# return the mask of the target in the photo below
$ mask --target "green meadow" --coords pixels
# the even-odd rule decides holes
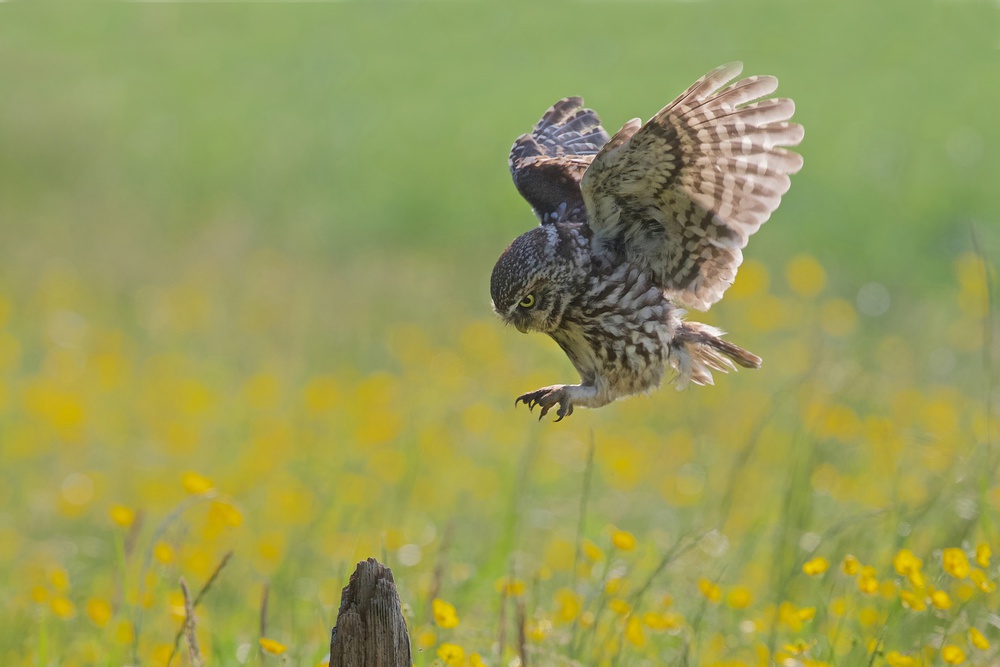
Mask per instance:
[[[194,634],[205,665],[322,665],[343,587],[358,560],[373,556],[393,568],[418,666],[884,666],[996,665],[1000,660],[1000,400],[997,260],[1000,256],[1000,11],[994,2],[899,2],[460,3],[5,5],[0,12],[0,622],[0,664],[20,667],[192,665],[180,580],[197,596]],[[716,376],[716,386],[661,390],[553,423],[512,404],[516,395],[577,378],[553,341],[504,327],[490,310],[489,272],[505,245],[536,222],[510,181],[506,152],[552,102],[582,94],[612,132],[633,116],[648,118],[711,67],[743,60],[746,74],[776,74],[806,129],[804,167],[771,220],[752,239],[736,283],[704,320],[765,359],[762,370]]]

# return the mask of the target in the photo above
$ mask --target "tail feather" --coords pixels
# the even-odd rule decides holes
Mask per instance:
[[[690,381],[698,385],[714,385],[712,370],[726,373],[737,370],[736,365],[755,369],[761,366],[761,358],[740,347],[721,338],[725,333],[715,327],[695,322],[682,322],[678,328],[671,345],[669,361],[678,374],[676,381],[678,390],[685,388]]]

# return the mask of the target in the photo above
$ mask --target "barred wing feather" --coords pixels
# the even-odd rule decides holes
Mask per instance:
[[[596,155],[608,140],[608,136],[595,112],[584,107],[581,97],[568,97],[559,101],[548,110],[536,125],[532,133],[520,136],[513,145],[509,158],[509,165],[514,182],[518,190],[531,206],[542,224],[556,222],[587,222],[586,213],[580,188],[580,181]]]
[[[802,156],[782,148],[797,145],[803,137],[803,126],[788,122],[795,109],[791,99],[761,99],[777,90],[776,78],[756,75],[725,85],[741,73],[742,63],[731,63],[708,73],[645,124],[634,118],[610,139],[583,175],[582,192],[597,252],[608,252],[617,259],[646,269],[679,305],[705,310],[718,300],[733,281],[749,237],[769,218],[790,186],[789,175],[802,168]]]

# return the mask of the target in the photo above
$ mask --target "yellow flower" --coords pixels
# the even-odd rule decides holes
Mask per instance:
[[[653,612],[649,612],[644,615],[642,620],[646,626],[655,631],[675,630],[681,627],[684,622],[684,618],[679,613],[668,611],[661,614]]]
[[[172,644],[162,643],[158,643],[153,645],[149,651],[149,664],[154,665],[166,665],[174,653],[174,649]],[[316,667],[328,667],[329,661],[320,665]],[[98,662],[98,657],[94,657],[92,664]]]
[[[811,256],[802,254],[797,256],[790,260],[786,267],[786,278],[791,288],[800,295],[806,297],[814,297],[824,288],[826,276],[821,264]]]
[[[829,567],[829,561],[822,556],[816,557],[804,563],[802,568],[804,573],[810,576],[819,576],[826,572]]]
[[[622,551],[632,551],[636,546],[637,541],[633,534],[627,531],[617,530],[611,535],[611,540],[614,547]]]
[[[76,616],[76,610],[74,605],[69,599],[60,596],[52,599],[50,605],[55,615],[60,619],[67,620]]]
[[[125,506],[116,504],[109,507],[109,517],[113,523],[123,528],[128,528],[134,523],[136,516],[135,510]]]
[[[976,546],[975,558],[976,562],[980,567],[987,568],[989,567],[992,553],[989,545],[985,543],[981,543]]]
[[[985,573],[977,568],[971,569],[970,576],[971,581],[983,592],[987,593],[991,593],[996,590],[996,584],[988,579]]]
[[[982,633],[976,627],[970,627],[968,634],[969,642],[976,648],[984,651],[990,649],[990,643]]]
[[[552,569],[563,571],[569,571],[575,559],[575,545],[568,540],[555,537],[546,543],[544,550],[544,561],[546,565]]]
[[[924,601],[911,591],[902,590],[904,591],[900,591],[900,598],[903,605],[914,612],[918,612],[926,610],[926,605]]]
[[[779,605],[778,613],[780,622],[785,624],[794,632],[800,631],[804,623],[810,622],[815,616],[816,608],[812,607],[797,608],[791,602],[785,601]]]
[[[625,584],[623,577],[611,577],[605,583],[605,593],[609,595],[617,595],[623,592]]]
[[[885,656],[889,667],[915,667],[917,663],[916,659],[911,656],[902,654],[897,651],[891,651]]]
[[[820,319],[823,329],[832,336],[840,337],[848,335],[856,328],[858,317],[854,305],[846,299],[836,298],[823,303]]]
[[[741,267],[738,276],[731,289],[727,294],[727,298],[743,299],[765,293],[768,289],[769,277],[767,267],[753,260],[747,260]]]
[[[681,613],[673,611],[665,611],[662,615],[662,621],[667,630],[675,630],[683,627],[686,621],[684,617]]]
[[[958,548],[945,548],[942,553],[942,566],[945,571],[957,579],[963,579],[969,576],[971,568],[964,552]]]
[[[266,638],[260,638],[259,643],[262,649],[267,653],[275,655],[279,655],[283,653],[287,650],[287,646],[275,640]]]
[[[34,602],[41,604],[47,602],[50,594],[48,589],[43,586],[34,586],[31,590],[31,597]]]
[[[93,624],[99,627],[103,627],[108,623],[112,616],[113,612],[111,605],[107,601],[96,598],[91,598],[86,605],[86,614]]]
[[[524,594],[526,589],[525,582],[517,578],[503,577],[498,579],[495,585],[495,589],[498,593],[502,593],[507,596],[514,597],[520,596]]]
[[[309,379],[303,390],[304,403],[308,412],[313,416],[319,416],[329,412],[336,407],[339,397],[339,391],[336,379],[330,376],[317,376]]]
[[[182,479],[182,483],[183,487],[188,493],[196,495],[205,493],[214,489],[214,483],[208,478],[195,472],[188,471],[183,474]]]
[[[881,618],[879,612],[873,607],[868,606],[861,609],[858,615],[859,622],[864,627],[870,627],[879,622]]]
[[[784,645],[784,650],[790,654],[798,656],[806,654],[815,644],[815,641],[808,642],[800,638],[793,643]]]
[[[464,651],[459,645],[448,643],[442,643],[437,652],[438,657],[449,666],[458,667],[461,665],[464,658]]]
[[[842,616],[846,613],[848,608],[847,601],[844,597],[836,597],[831,600],[830,605],[830,613],[834,616]]]
[[[582,602],[580,596],[569,588],[563,588],[556,591],[555,600],[557,605],[556,610],[556,620],[563,622],[570,622],[576,619],[580,613],[582,608]]]
[[[456,627],[459,623],[455,608],[456,607],[436,597],[432,602],[433,615],[436,625],[442,628],[448,629]]]
[[[708,600],[713,603],[718,603],[722,597],[722,592],[720,586],[705,578],[700,578],[698,582],[698,588],[702,595]]]
[[[727,604],[733,609],[739,610],[748,608],[752,602],[752,592],[745,586],[738,585],[731,588],[727,595]]]
[[[478,653],[471,654],[469,659],[470,667],[487,667],[486,663]]]
[[[588,539],[584,539],[581,546],[582,546],[583,555],[591,562],[595,562],[603,559],[604,557],[603,551],[595,543]]]
[[[865,594],[872,595],[879,591],[879,583],[874,574],[874,568],[864,567],[857,581],[858,589]]]
[[[648,612],[644,614],[642,619],[646,626],[653,630],[659,631],[667,629],[663,620],[663,615],[653,612]]]
[[[168,565],[174,561],[174,550],[170,545],[161,541],[155,544],[152,551],[153,557],[162,564]]]
[[[66,570],[62,568],[53,568],[48,574],[51,585],[57,592],[64,593],[68,591],[70,587],[70,583],[68,574]]]
[[[782,601],[778,608],[778,618],[780,622],[788,626],[793,632],[797,632],[801,630],[803,623],[803,619],[799,616],[799,611],[792,602]]]
[[[844,559],[841,564],[841,569],[845,574],[853,576],[859,572],[861,568],[860,561],[854,556],[849,554],[844,557]]]
[[[427,649],[433,646],[437,643],[437,638],[435,632],[429,629],[423,629],[417,636],[417,646],[422,649]]]
[[[529,625],[527,631],[528,638],[535,642],[542,642],[550,633],[552,629],[552,625],[550,621],[546,620],[541,620],[537,621],[532,621]]]
[[[625,615],[631,613],[631,607],[627,601],[616,597],[609,602],[609,608],[614,612],[620,615]]]
[[[893,565],[895,570],[899,575],[908,576],[915,572],[919,572],[923,562],[913,554],[909,549],[904,548],[899,550],[893,560]]]
[[[135,638],[135,629],[133,625],[130,621],[123,620],[119,621],[115,630],[115,638],[118,643],[123,644],[131,644]]]
[[[953,665],[958,665],[965,661],[965,653],[961,648],[955,645],[946,645],[942,647],[941,652],[942,659],[947,663]]]
[[[933,590],[930,595],[932,604],[939,609],[946,610],[952,606],[952,601],[948,593],[942,590]]]
[[[210,509],[210,515],[215,520],[226,526],[237,527],[241,525],[243,521],[243,516],[241,511],[229,502],[222,500],[212,502]]]
[[[647,642],[647,638],[640,621],[636,616],[630,616],[626,623],[625,634],[626,640],[633,645],[640,648],[646,646]]]
[[[953,596],[962,602],[967,602],[976,594],[976,587],[970,583],[964,582],[960,582],[955,585],[953,589]]]
[[[174,590],[167,594],[168,609],[171,616],[178,621],[184,621],[186,617],[185,601],[182,591]]]

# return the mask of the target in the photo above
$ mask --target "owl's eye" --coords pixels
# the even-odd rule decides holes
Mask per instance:
[[[534,294],[527,294],[519,303],[520,308],[531,309],[535,304],[536,300]]]

